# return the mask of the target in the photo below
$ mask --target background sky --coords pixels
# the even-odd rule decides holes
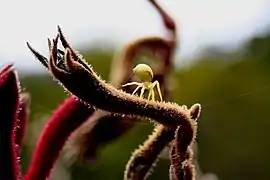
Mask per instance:
[[[0,33],[0,66],[10,62],[15,62],[16,67],[21,69],[35,71],[44,70],[34,58],[27,48],[25,42],[29,41],[31,45],[45,54],[48,54],[46,37],[55,37],[58,23],[62,28],[64,33],[68,39],[75,48],[82,47],[100,41],[115,45],[119,47],[128,42],[139,37],[155,35],[164,35],[162,26],[159,15],[147,0],[79,0],[75,1],[61,0],[54,1],[50,0],[43,1],[29,0],[20,1],[18,0],[12,0],[6,1],[0,0],[0,20],[1,24]],[[189,58],[193,56],[203,48],[210,45],[220,45],[231,48],[240,44],[249,37],[264,30],[270,23],[270,0],[158,0],[170,13],[175,18],[181,34],[181,51],[177,51],[177,55],[183,58]]]

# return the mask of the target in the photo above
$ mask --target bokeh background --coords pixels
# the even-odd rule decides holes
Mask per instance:
[[[195,1],[173,0],[159,0],[176,20],[180,35],[180,45],[175,56],[175,63],[173,101],[190,106],[197,102],[202,104],[203,109],[202,114],[198,122],[198,161],[203,172],[210,172],[216,174],[220,180],[268,180],[270,176],[270,143],[268,142],[270,97],[270,4],[269,0],[226,0],[213,1],[209,0]],[[18,71],[23,89],[31,94],[31,114],[21,160],[23,171],[26,171],[37,139],[49,117],[57,106],[68,96],[59,85],[47,74],[45,70],[34,58],[26,47],[25,42],[28,41],[43,53],[48,54],[46,37],[54,37],[57,31],[56,26],[60,25],[71,43],[93,66],[105,81],[109,74],[112,57],[115,51],[120,49],[125,44],[139,37],[158,35],[163,36],[163,29],[158,15],[146,0],[130,1],[119,0],[109,1],[102,0],[74,1],[53,1],[49,0],[40,2],[28,0],[24,1],[1,1],[0,12],[1,29],[0,34],[0,66],[13,61]],[[108,179],[113,180],[119,180],[123,178],[123,171],[132,151],[147,138],[153,127],[147,123],[139,123],[132,130],[120,138],[101,149],[98,160],[93,163],[79,164],[70,168],[65,160],[60,158],[53,172],[52,179],[81,180],[91,179],[100,180]],[[168,160],[162,159],[149,179],[168,179]]]

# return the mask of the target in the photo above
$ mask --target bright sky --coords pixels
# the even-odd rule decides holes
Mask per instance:
[[[25,42],[28,41],[41,52],[48,55],[46,37],[55,37],[58,23],[62,28],[64,33],[68,39],[75,48],[87,43],[107,40],[118,45],[122,45],[136,38],[151,35],[163,35],[163,28],[156,11],[147,0],[78,0],[74,1],[62,0],[45,0],[41,1],[31,0],[12,0],[6,1],[0,0],[0,20],[1,24],[0,39],[0,67],[8,62],[15,62],[19,68],[26,68],[32,70],[38,70],[43,69],[40,64],[36,61],[26,47]],[[199,50],[206,45],[217,44],[237,44],[246,38],[257,32],[270,23],[270,0],[158,0],[176,20],[181,33],[181,50],[176,54],[183,57],[187,57],[193,55]]]

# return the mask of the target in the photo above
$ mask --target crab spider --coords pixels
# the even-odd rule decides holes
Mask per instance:
[[[149,65],[143,64],[138,64],[133,70],[134,74],[140,79],[141,83],[137,82],[132,82],[122,85],[123,87],[131,85],[137,85],[137,88],[133,91],[132,95],[133,95],[141,88],[140,96],[138,97],[143,97],[145,89],[149,91],[148,97],[148,99],[149,101],[151,97],[152,100],[155,100],[155,95],[154,88],[156,85],[160,100],[161,101],[163,101],[162,97],[159,83],[157,80],[153,82],[151,82],[153,78],[153,72]]]

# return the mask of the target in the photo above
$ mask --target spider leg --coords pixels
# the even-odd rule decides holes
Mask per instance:
[[[133,91],[132,95],[134,95],[139,89],[140,88],[142,87],[142,84],[138,85],[138,87]]]
[[[144,87],[146,86],[142,86],[141,93],[140,92],[140,97],[143,97],[144,92],[146,88]]]
[[[142,84],[138,82],[129,82],[131,83],[127,83],[121,86],[123,87],[132,85],[136,85],[140,86]]]
[[[152,90],[154,89],[151,88],[149,89],[148,100],[150,100],[152,94]]]
[[[153,88],[151,89],[152,93],[152,100],[155,101],[155,93]]]
[[[161,103],[163,100],[161,92],[160,86],[158,81],[155,81],[153,84],[153,90],[156,85],[157,87],[158,92],[160,99]]]

